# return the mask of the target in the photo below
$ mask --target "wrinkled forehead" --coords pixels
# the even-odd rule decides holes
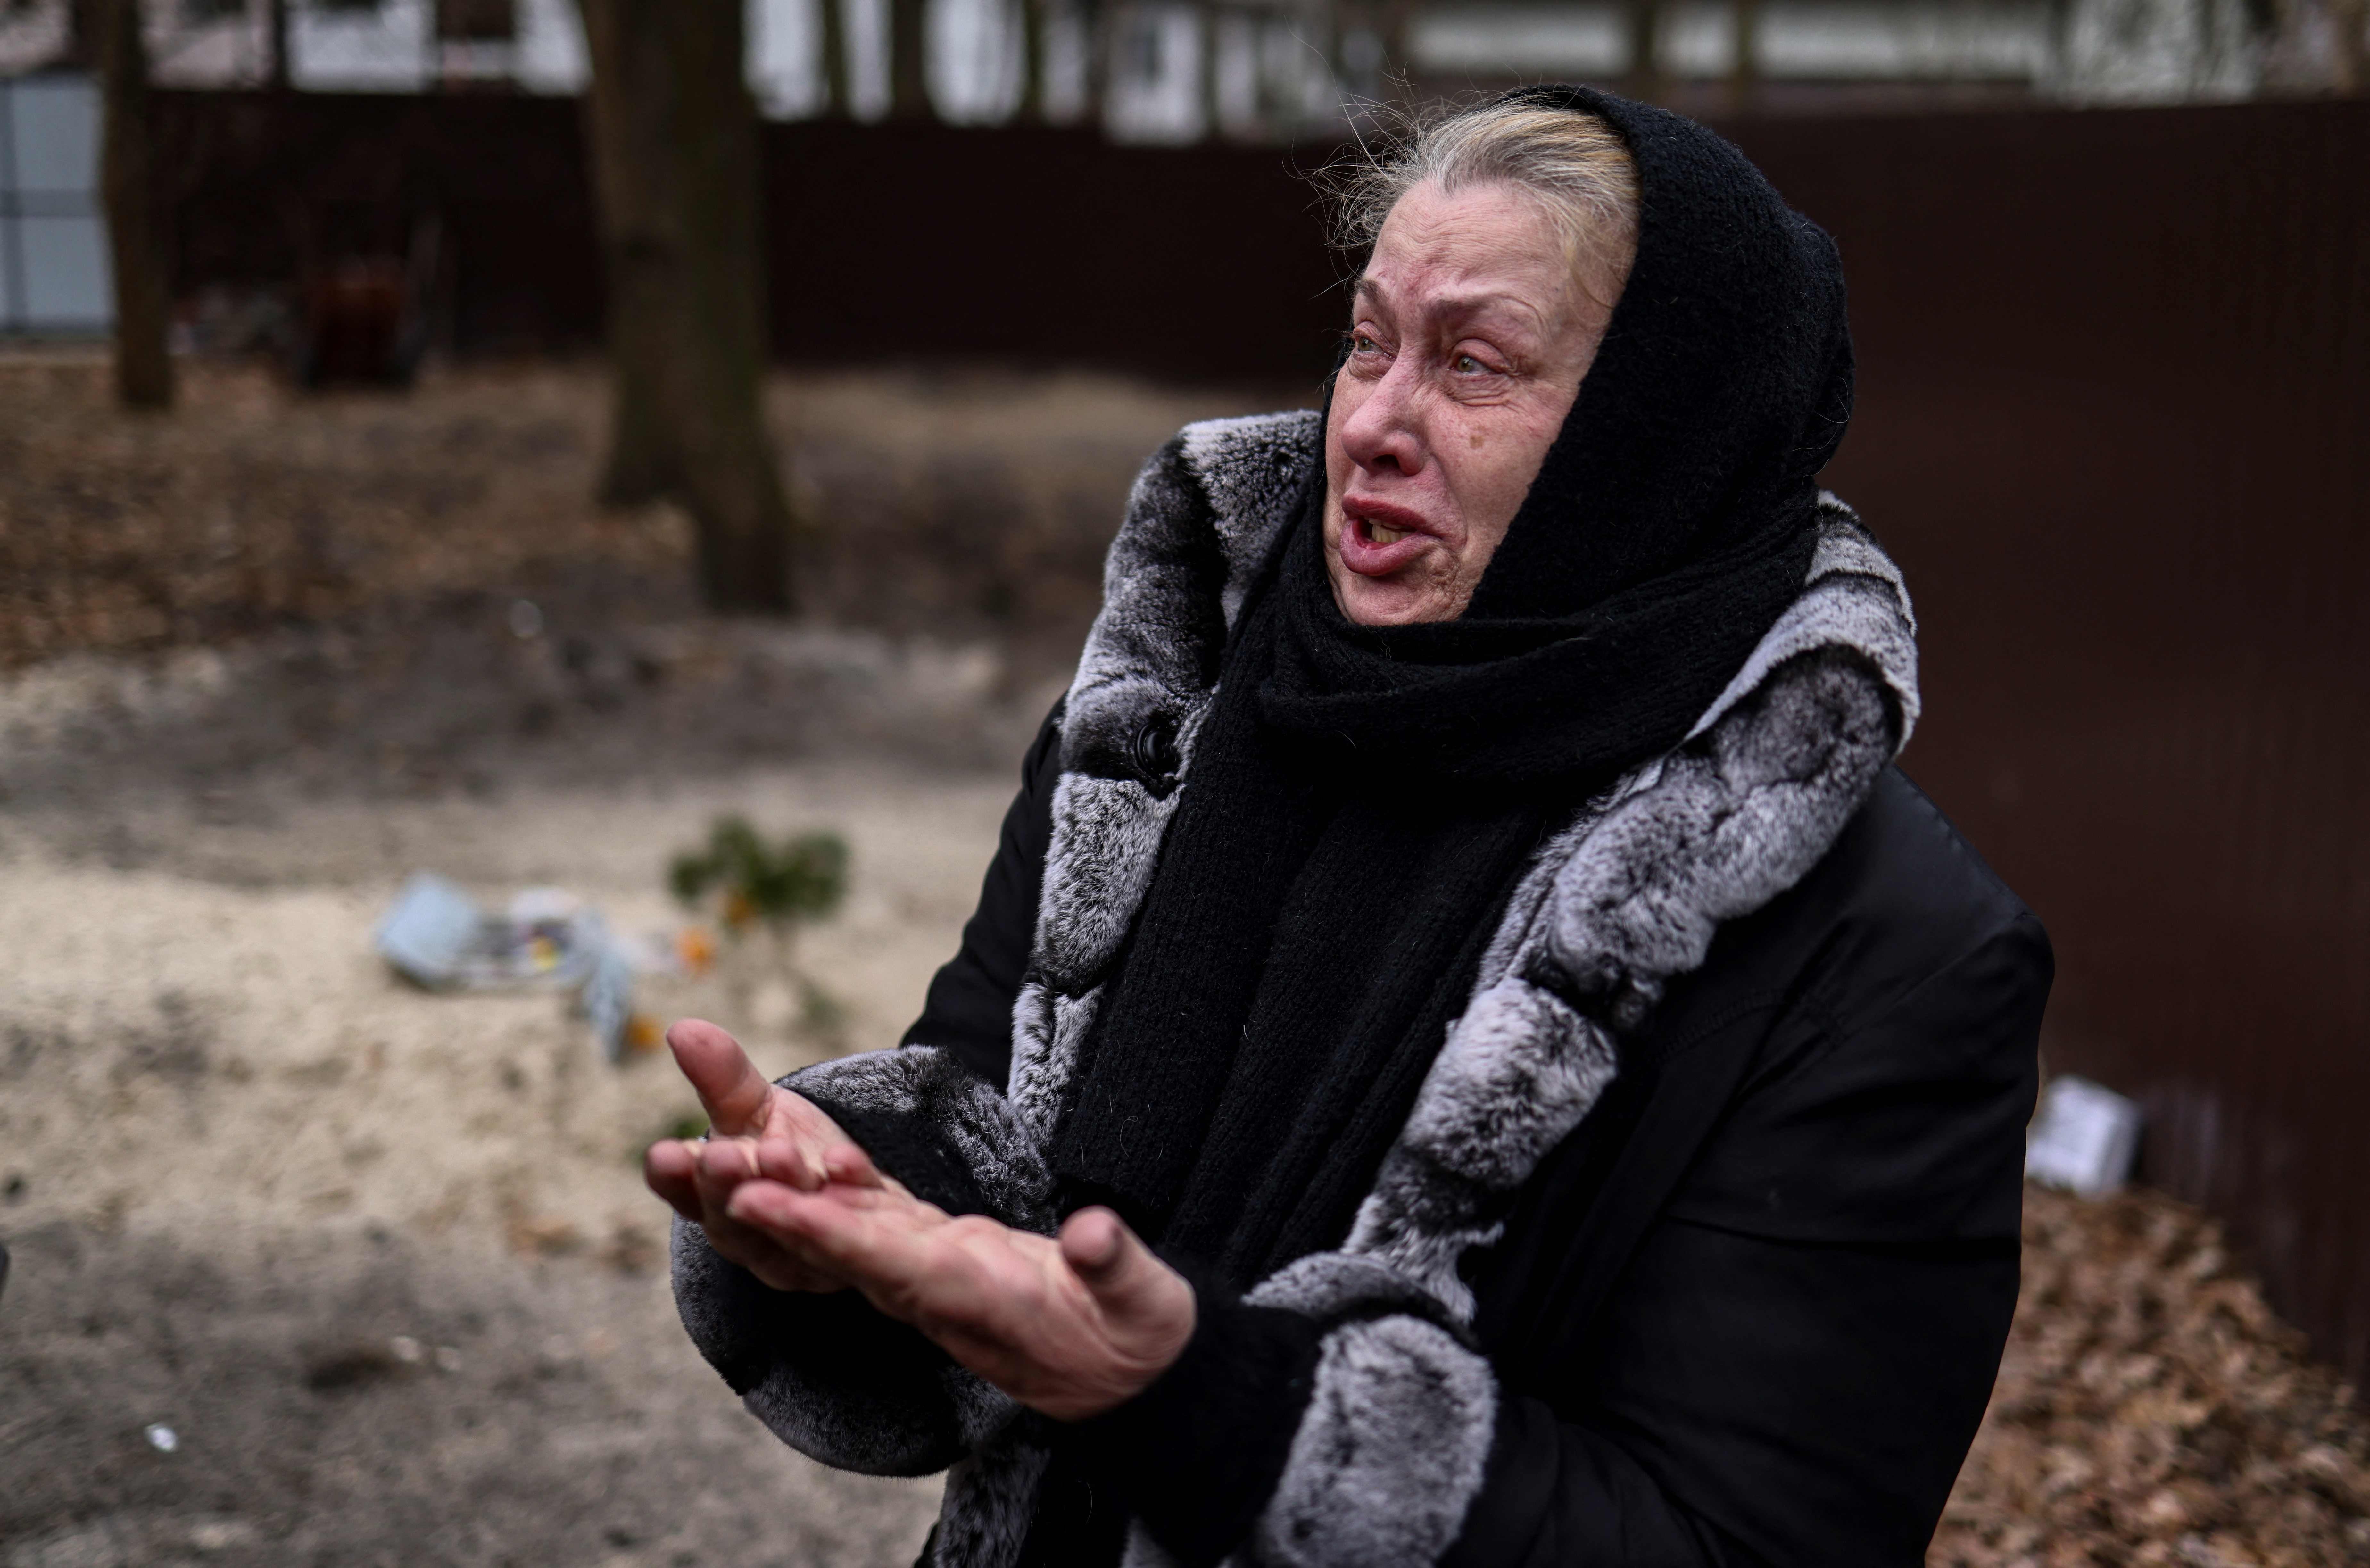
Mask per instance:
[[[1544,202],[1510,182],[1468,182],[1454,188],[1427,181],[1406,191],[1387,215],[1353,291],[1356,304],[1368,308],[1467,315],[1494,309],[1510,310],[1547,320],[1562,317],[1579,294],[1599,295],[1588,259],[1578,255]]]

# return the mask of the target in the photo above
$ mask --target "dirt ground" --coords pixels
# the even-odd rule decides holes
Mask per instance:
[[[806,548],[811,614],[787,626],[713,621],[691,606],[680,518],[604,516],[585,503],[602,408],[597,376],[561,366],[447,374],[411,396],[292,399],[259,373],[198,364],[170,421],[127,421],[108,409],[91,361],[0,357],[0,1234],[16,1259],[0,1304],[0,1568],[110,1568],[137,1564],[890,1564],[912,1560],[937,1486],[830,1473],[785,1450],[740,1411],[675,1326],[663,1275],[663,1213],[639,1185],[638,1150],[694,1109],[660,1059],[610,1066],[552,996],[430,996],[396,982],[371,953],[372,923],[408,871],[435,869],[489,896],[547,882],[581,894],[629,931],[680,920],[662,888],[665,860],[729,811],[774,832],[828,825],[853,849],[849,903],[798,950],[840,1013],[818,1021],[764,951],[735,951],[710,976],[645,981],[644,1007],[735,1026],[769,1070],[895,1040],[968,911],[1027,739],[1093,602],[1095,563],[1135,463],[1185,418],[1288,401],[1059,377],[857,375],[779,383],[772,410],[822,534]],[[1938,1565],[2370,1563],[2370,1435],[2201,1216],[2145,1193],[2098,1205],[2030,1195],[2026,1292],[1998,1394],[1931,1557]]]
[[[1260,400],[1076,378],[856,376],[777,385],[773,403],[806,508],[831,527],[803,551],[811,614],[789,625],[711,620],[691,604],[685,525],[664,511],[617,519],[587,504],[603,407],[598,375],[569,367],[484,370],[432,381],[417,395],[291,398],[260,372],[196,363],[169,421],[118,417],[87,356],[0,357],[0,1235],[15,1254],[0,1312],[0,1568],[167,1563],[906,1563],[919,1547],[938,1486],[834,1474],[786,1450],[741,1412],[676,1326],[663,1274],[664,1213],[639,1183],[639,1149],[696,1110],[662,1058],[609,1066],[553,996],[431,996],[396,982],[371,951],[373,923],[408,871],[435,870],[491,898],[537,883],[568,887],[627,931],[677,925],[664,868],[728,811],[775,833],[828,826],[852,848],[850,897],[797,951],[838,1016],[812,1019],[765,947],[728,951],[710,976],[644,981],[644,1009],[729,1022],[769,1071],[897,1039],[972,904],[1027,738],[1054,696],[1093,602],[1100,552],[1136,465],[1180,422]]]

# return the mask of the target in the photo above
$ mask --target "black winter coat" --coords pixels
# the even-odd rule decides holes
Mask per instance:
[[[1470,1265],[1479,1340],[1512,1389],[1485,1483],[1450,1559],[1457,1566],[1919,1563],[1985,1406],[2018,1295],[2022,1131],[2034,1105],[2037,1032],[2054,968],[2042,926],[1905,775],[1890,769],[1812,873],[1754,915],[1722,928],[1702,969],[1681,981],[1627,1053],[1614,1088],[1527,1184],[1502,1241]],[[974,914],[906,1038],[938,1044],[999,1086],[1008,1070],[1011,1011],[1030,943],[1060,755],[1052,719],[1029,754]]]
[[[1574,813],[1534,856],[1349,1233],[1277,1270],[1238,1302],[1205,1287],[1194,1339],[1172,1371],[1117,1412],[1066,1429],[1028,1412],[851,1293],[822,1297],[769,1292],[677,1227],[677,1302],[700,1350],[784,1440],[827,1462],[883,1474],[953,1469],[930,1563],[955,1568],[1146,1568],[1240,1557],[1283,1568],[1447,1564],[1916,1564],[1982,1416],[2017,1297],[2022,1147],[2052,958],[2042,928],[1890,761],[1916,720],[1915,648],[1900,575],[1840,502],[1826,501],[1804,588],[1684,744]],[[1065,704],[1032,749],[978,909],[903,1049],[834,1060],[785,1080],[823,1105],[891,1171],[931,1202],[1047,1232],[1063,1206],[1042,1151],[1077,1089],[1076,1054],[1183,790],[1225,636],[1315,451],[1314,416],[1291,414],[1190,427],[1148,466],[1112,552],[1106,601]]]

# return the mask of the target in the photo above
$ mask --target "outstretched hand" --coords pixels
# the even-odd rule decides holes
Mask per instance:
[[[828,1265],[731,1216],[729,1201],[741,1184],[762,1178],[797,1191],[815,1192],[834,1182],[846,1186],[894,1187],[824,1112],[811,1102],[765,1079],[732,1036],[709,1022],[684,1020],[668,1030],[667,1043],[711,1122],[708,1141],[664,1140],[651,1146],[645,1157],[646,1183],[685,1218],[701,1226],[715,1251],[776,1289],[821,1292],[842,1290],[852,1282]]]
[[[1197,1301],[1190,1283],[1159,1261],[1109,1208],[1088,1208],[1072,1216],[1055,1239],[1009,1228],[983,1216],[952,1216],[877,1176],[858,1149],[857,1179],[809,1189],[767,1179],[742,1182],[728,1201],[732,1221],[852,1283],[881,1311],[916,1327],[959,1361],[1020,1401],[1060,1420],[1079,1420],[1108,1411],[1142,1391],[1179,1357],[1194,1329]]]
[[[700,1226],[716,1252],[777,1290],[821,1292],[857,1287],[882,1312],[914,1325],[967,1366],[1019,1401],[1060,1420],[1080,1420],[1114,1407],[1145,1389],[1180,1355],[1197,1319],[1193,1289],[1105,1208],[1074,1214],[1055,1239],[1011,1228],[984,1216],[953,1216],[906,1192],[814,1103],[766,1081],[730,1034],[711,1024],[687,1020],[668,1030],[667,1043],[712,1122],[708,1141],[662,1140],[647,1151],[646,1182],[685,1218]]]

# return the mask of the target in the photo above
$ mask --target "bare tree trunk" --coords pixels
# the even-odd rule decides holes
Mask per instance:
[[[667,496],[684,503],[696,527],[700,582],[708,603],[718,609],[779,613],[791,605],[788,545],[794,523],[763,426],[762,394],[765,335],[758,116],[745,83],[742,9],[737,0],[581,0],[593,76],[588,118],[608,270],[610,347],[616,375],[611,446],[602,497],[623,505]]]
[[[138,0],[104,0],[97,14],[97,45],[104,108],[102,180],[111,253],[115,316],[114,374],[118,398],[129,408],[169,408],[174,398],[174,374],[168,350],[169,304],[165,259],[157,229],[150,142],[147,65]]]
[[[1381,0],[1375,14],[1376,29],[1383,47],[1384,60],[1381,98],[1386,103],[1403,112],[1411,110],[1415,105],[1414,67],[1409,48],[1413,8],[1412,0]]]
[[[1733,0],[1735,34],[1734,53],[1729,81],[1729,94],[1732,111],[1745,110],[1756,94],[1760,77],[1760,37],[1761,0]]]
[[[1045,33],[1045,0],[1017,0],[1020,25],[1021,79],[1017,118],[1027,124],[1044,121]]]
[[[2365,60],[2364,25],[2366,9],[2364,0],[2330,0],[2328,10],[2335,39],[2335,61],[2338,92],[2352,97],[2370,91],[2370,60]]]
[[[927,87],[926,40],[926,0],[889,0],[891,26],[892,118],[916,121],[930,119],[933,112]]]
[[[1110,16],[1111,0],[1076,0],[1076,16],[1084,61],[1081,123],[1098,127],[1102,121],[1111,69],[1112,30]]]
[[[1202,41],[1202,104],[1206,124],[1206,135],[1214,140],[1224,135],[1224,113],[1221,52],[1226,30],[1227,11],[1214,4],[1205,3],[1196,7]]]
[[[852,115],[854,107],[850,85],[843,0],[818,0],[821,24],[818,47],[821,57],[824,94],[823,113],[826,117]]]
[[[288,91],[292,85],[289,0],[267,0],[267,24],[270,58],[268,66],[267,86],[273,92]]]
[[[1663,94],[1663,82],[1657,49],[1659,0],[1628,0],[1627,7],[1630,50],[1630,72],[1628,86],[1630,96],[1643,102],[1657,102]]]

